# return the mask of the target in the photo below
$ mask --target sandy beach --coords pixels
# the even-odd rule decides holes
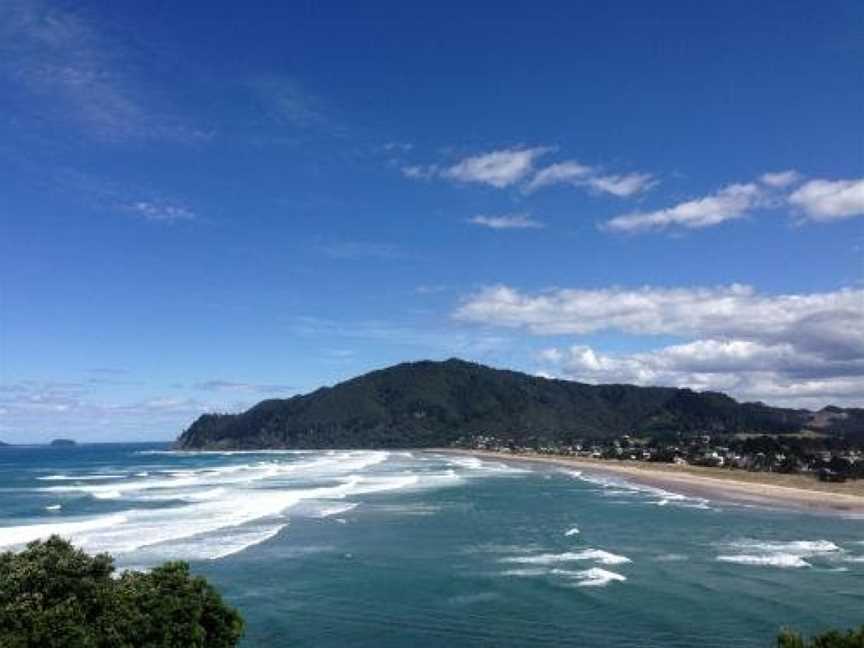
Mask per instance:
[[[843,483],[825,483],[806,475],[791,475],[668,464],[523,454],[513,455],[488,451],[449,449],[439,451],[507,461],[529,462],[555,465],[597,474],[616,475],[637,483],[713,500],[737,502],[768,506],[780,506],[814,511],[864,515],[864,483],[854,481]]]

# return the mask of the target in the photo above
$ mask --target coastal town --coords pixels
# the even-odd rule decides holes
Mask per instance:
[[[811,435],[770,436],[766,435],[735,435],[715,438],[708,434],[683,435],[667,440],[640,438],[626,434],[603,440],[588,439],[562,443],[537,438],[518,444],[511,440],[483,434],[463,437],[451,444],[455,448],[487,451],[516,455],[539,455],[583,458],[597,460],[675,464],[757,472],[811,475],[823,482],[844,482],[848,480],[864,478],[864,449],[841,439]]]

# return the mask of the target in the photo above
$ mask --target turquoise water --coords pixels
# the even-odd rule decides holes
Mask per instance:
[[[92,551],[111,551],[121,566],[144,567],[169,559],[185,559],[215,583],[248,620],[246,646],[771,646],[778,628],[787,624],[806,631],[864,623],[864,520],[707,501],[552,467],[536,467],[430,453],[357,451],[284,453],[177,454],[155,446],[105,445],[70,449],[0,448],[0,547],[13,547],[46,533],[59,532]]]

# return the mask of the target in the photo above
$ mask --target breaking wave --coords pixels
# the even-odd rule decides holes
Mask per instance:
[[[608,497],[630,497],[637,498],[642,502],[658,506],[674,505],[675,507],[707,510],[711,510],[710,501],[704,498],[687,496],[656,487],[639,484],[620,478],[600,476],[595,474],[586,474],[581,471],[563,470],[564,473],[586,483],[599,487],[602,494]]]
[[[611,565],[630,563],[630,559],[625,556],[615,554],[604,550],[591,548],[576,552],[549,553],[527,556],[521,556],[502,558],[500,562],[507,563],[547,565],[577,561],[592,561],[600,564]]]
[[[68,538],[89,552],[110,552],[123,564],[145,565],[169,559],[217,559],[268,540],[290,524],[291,517],[327,518],[353,510],[364,496],[418,489],[439,488],[461,483],[464,475],[491,472],[485,467],[433,464],[405,464],[408,454],[381,451],[271,452],[206,454],[206,458],[172,451],[144,451],[140,454],[177,454],[181,458],[175,466],[123,474],[52,474],[36,481],[49,484],[33,489],[45,495],[87,497],[96,505],[114,508],[109,514],[81,516],[60,513],[60,504],[51,504],[52,516],[18,521],[14,526],[0,527],[0,548],[18,548],[31,541],[55,534]],[[224,461],[212,463],[222,455]],[[262,454],[275,456],[253,457]]]
[[[602,587],[614,582],[624,582],[628,579],[622,574],[601,568],[596,567],[583,570],[571,570],[555,568],[550,569],[538,568],[523,568],[506,570],[500,573],[504,576],[525,577],[554,577],[568,585],[573,585],[579,587]]]
[[[765,566],[783,568],[802,568],[813,567],[813,559],[830,559],[841,555],[843,551],[837,544],[826,540],[764,541],[748,539],[725,543],[724,547],[735,552],[718,555],[716,561],[746,565]]]

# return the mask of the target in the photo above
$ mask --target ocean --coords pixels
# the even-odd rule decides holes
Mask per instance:
[[[783,625],[809,632],[864,623],[864,519],[704,500],[564,468],[416,451],[303,451],[179,453],[157,444],[139,445],[85,445],[74,448],[22,447],[0,448],[0,549],[15,548],[38,537],[57,532],[91,552],[110,551],[120,567],[145,569],[166,560],[182,559],[211,581],[248,621],[244,647],[315,646],[582,646],[586,647],[773,646],[776,633]]]

